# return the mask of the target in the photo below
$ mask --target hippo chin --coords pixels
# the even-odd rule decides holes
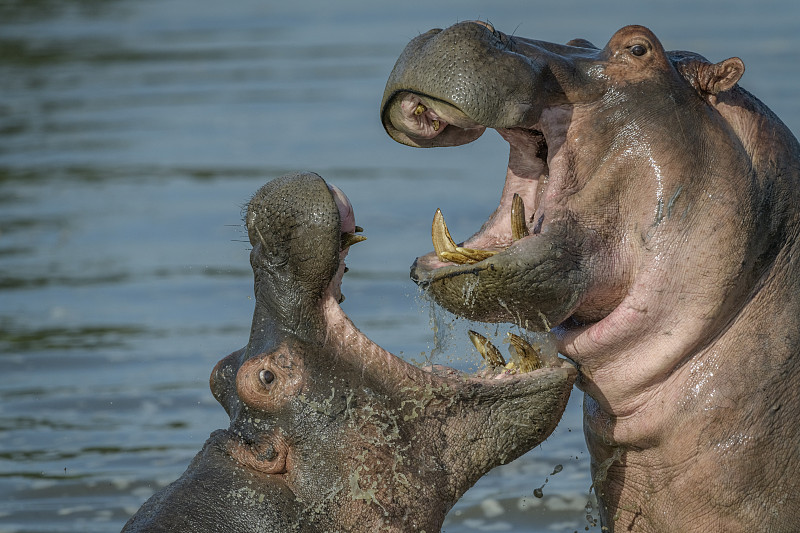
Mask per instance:
[[[350,245],[361,240],[348,198],[314,174],[292,174],[267,183],[250,200],[245,218],[250,240],[256,303],[248,346],[222,359],[211,373],[211,391],[230,416],[230,428],[215,432],[179,479],[150,498],[126,525],[124,531],[307,532],[439,531],[447,511],[470,486],[494,466],[512,460],[544,440],[555,427],[563,411],[578,371],[565,360],[525,374],[490,373],[470,378],[439,367],[435,373],[412,366],[375,345],[357,329],[339,307],[344,261]]]
[[[581,38],[562,45],[510,36],[485,23],[467,22],[419,35],[405,48],[388,80],[380,114],[386,131],[398,142],[419,147],[459,145],[476,139],[488,128],[496,129],[511,147],[500,205],[476,235],[456,245],[438,212],[433,227],[434,252],[417,259],[411,274],[442,306],[459,315],[486,322],[513,322],[533,330],[556,328],[559,351],[579,365],[578,386],[585,391],[585,429],[604,526],[610,531],[795,531],[800,502],[800,284],[800,146],[786,126],[761,102],[737,85],[745,67],[737,57],[714,63],[693,52],[665,51],[656,36],[643,26],[621,28],[601,50]]]

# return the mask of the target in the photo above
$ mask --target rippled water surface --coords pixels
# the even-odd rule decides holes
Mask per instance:
[[[506,147],[497,135],[489,134],[467,148],[416,150],[395,144],[384,133],[376,116],[386,77],[406,42],[421,32],[469,18],[486,18],[504,31],[559,42],[582,36],[601,46],[620,27],[632,22],[651,26],[668,48],[691,49],[717,61],[738,54],[748,67],[742,83],[774,109],[794,131],[800,131],[798,2],[673,2],[658,8],[620,2],[400,2],[218,2],[118,0],[0,0],[0,501],[0,532],[115,531],[156,490],[179,476],[213,428],[227,427],[227,417],[208,391],[207,378],[217,359],[246,344],[253,303],[247,244],[239,211],[250,195],[267,180],[294,169],[315,170],[348,193],[370,240],[350,252],[344,309],[367,335],[383,346],[416,362],[431,358],[465,367],[477,364],[477,356],[465,343],[465,325],[432,313],[407,277],[412,258],[430,249],[430,219],[441,206],[458,241],[475,231],[496,205],[504,175]],[[551,439],[516,462],[493,471],[464,497],[448,517],[445,531],[600,531],[587,520],[588,460],[581,432],[580,393],[576,391],[560,427]],[[532,494],[547,481],[541,500]]]

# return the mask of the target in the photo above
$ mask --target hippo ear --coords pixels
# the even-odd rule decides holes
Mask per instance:
[[[598,48],[588,40],[580,38],[570,40],[566,44],[569,46],[579,47],[584,48],[593,49],[597,50]]]
[[[737,83],[744,73],[745,68],[742,60],[737,57],[733,57],[715,64],[708,64],[703,68],[699,69],[698,84],[700,89],[710,94],[715,95],[730,89]]]

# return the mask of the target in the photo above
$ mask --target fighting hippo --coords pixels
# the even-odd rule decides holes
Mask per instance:
[[[415,260],[411,277],[451,312],[485,322],[513,322],[532,330],[554,330],[559,336],[558,349],[579,366],[578,386],[584,391],[585,433],[592,460],[592,473],[606,531],[796,531],[800,496],[800,239],[799,145],[789,130],[766,106],[737,84],[745,69],[738,57],[714,63],[693,52],[666,51],[653,33],[642,26],[624,27],[601,50],[582,38],[561,45],[507,35],[484,23],[467,22],[419,35],[405,48],[388,80],[381,108],[382,124],[393,139],[416,148],[469,143],[492,127],[511,145],[500,205],[477,233],[459,245],[450,236],[440,212],[433,224],[434,252]]]
[[[489,372],[470,378],[441,367],[427,371],[407,363],[380,348],[359,331],[341,309],[341,284],[348,247],[361,239],[348,198],[314,173],[286,175],[263,186],[247,204],[246,225],[252,247],[250,259],[254,275],[255,310],[248,345],[221,360],[211,373],[210,384],[214,396],[230,415],[230,427],[214,432],[180,478],[150,498],[130,520],[123,531],[308,532],[439,531],[447,511],[478,478],[497,465],[512,460],[547,438],[563,412],[577,372],[572,364],[561,360],[529,373]]]

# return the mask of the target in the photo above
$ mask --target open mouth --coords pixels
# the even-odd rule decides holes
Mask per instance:
[[[437,269],[452,267],[442,274],[451,275],[461,269],[469,270],[472,266],[498,254],[511,252],[518,242],[540,233],[546,218],[542,200],[549,177],[548,144],[543,126],[530,128],[497,128],[498,133],[509,143],[510,150],[505,182],[499,206],[477,233],[462,243],[457,243],[449,233],[443,214],[438,209],[433,219],[432,236],[434,252],[417,260],[414,279],[423,285],[430,281],[428,274]],[[388,110],[388,117],[394,129],[412,144],[423,146],[449,145],[473,140],[485,131],[486,127],[472,120],[454,106],[436,99],[410,92],[396,94]]]
[[[436,256],[442,263],[463,264],[471,265],[503,252],[521,240],[541,232],[544,215],[539,209],[540,187],[546,180],[546,158],[547,146],[542,133],[536,130],[513,129],[515,130],[500,130],[501,135],[510,143],[512,153],[520,151],[519,144],[536,144],[538,149],[536,153],[543,152],[545,157],[533,156],[530,161],[521,162],[516,160],[513,169],[510,163],[507,172],[506,181],[499,207],[480,231],[460,245],[456,244],[450,234],[440,209],[435,213],[432,226],[432,240]]]
[[[415,147],[455,146],[472,142],[488,128],[496,130],[509,144],[509,154],[503,189],[498,207],[476,233],[462,242],[450,235],[443,212],[436,212],[432,226],[433,252],[417,258],[411,269],[411,278],[441,306],[457,315],[480,322],[509,322],[531,331],[546,331],[562,323],[575,312],[585,299],[586,283],[580,270],[586,238],[571,217],[566,203],[577,187],[574,164],[568,150],[564,150],[573,109],[555,102],[548,106],[541,91],[521,97],[509,83],[504,94],[494,94],[484,83],[476,90],[467,82],[455,82],[452,88],[434,78],[430,92],[452,95],[452,102],[428,95],[420,89],[413,89],[416,63],[409,66],[405,54],[398,62],[387,85],[381,116],[385,129],[394,140]],[[464,103],[459,103],[458,91],[466,83],[472,92]],[[514,56],[513,70],[528,68]],[[410,68],[411,82],[407,85],[403,78]],[[515,94],[511,100],[506,98],[508,92]]]
[[[345,263],[345,259],[349,251],[350,246],[364,241],[368,238],[359,234],[364,231],[362,227],[356,225],[353,209],[349,199],[339,188],[332,184],[328,184],[328,187],[331,192],[339,212],[341,233],[339,253],[339,267],[331,284],[331,291],[335,294],[336,302],[341,303],[346,299],[341,291],[341,284],[343,276],[348,270]]]
[[[470,377],[481,378],[501,379],[518,374],[524,374],[545,368],[562,367],[566,362],[559,358],[555,344],[548,336],[532,339],[510,333],[507,338],[509,358],[504,357],[501,352],[489,339],[474,331],[468,331],[469,338],[484,361],[485,367]],[[355,342],[372,344],[370,340],[354,327],[339,305],[345,299],[341,292],[342,277],[348,270],[345,264],[345,258],[351,245],[364,241],[366,237],[357,234],[365,230],[356,225],[352,207],[347,197],[336,186],[329,185],[341,217],[341,233],[340,266],[330,286],[328,302],[336,301],[336,305],[331,303],[325,306],[329,324],[347,324],[349,332],[343,336]],[[502,246],[495,245],[495,249],[473,249],[455,245],[444,222],[441,212],[437,210],[432,231],[436,256],[443,265],[454,264],[469,265],[501,252]],[[511,242],[527,237],[530,233],[524,214],[524,205],[520,194],[513,193],[510,219],[505,222],[510,228]],[[440,374],[454,376],[458,374],[454,369],[438,365],[423,369]],[[374,345],[374,349],[383,351],[378,345]]]

